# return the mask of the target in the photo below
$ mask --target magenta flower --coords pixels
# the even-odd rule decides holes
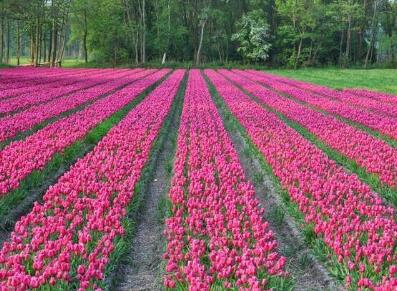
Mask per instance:
[[[263,155],[266,161],[272,168],[281,185],[289,194],[292,201],[296,203],[305,217],[305,222],[313,224],[316,235],[323,240],[341,264],[345,265],[352,282],[352,286],[368,287],[381,290],[394,290],[397,286],[395,276],[390,274],[390,266],[395,265],[397,258],[395,247],[397,243],[397,227],[394,208],[384,205],[379,195],[375,193],[355,175],[348,173],[312,144],[292,129],[284,124],[275,114],[266,110],[246,95],[221,75],[212,70],[205,70],[207,75],[213,83],[228,107],[246,130],[248,135]],[[235,75],[234,80],[242,84],[246,79]],[[349,274],[362,275],[359,280]],[[362,277],[377,271],[369,278]]]
[[[49,285],[54,286],[58,281],[66,284],[71,281],[78,282],[80,290],[92,289],[99,290],[98,283],[104,279],[105,270],[114,247],[115,239],[124,234],[122,222],[126,214],[126,209],[132,199],[135,187],[148,160],[151,148],[170,110],[175,95],[184,75],[184,70],[177,70],[150,94],[101,140],[93,150],[81,159],[46,192],[43,204],[35,203],[32,211],[17,222],[9,241],[5,242],[0,253],[0,286],[4,289],[13,287],[19,290],[25,290]],[[127,88],[118,95],[119,101],[115,104],[126,102],[158,79],[162,72],[150,79]],[[76,275],[72,278],[74,265]]]
[[[259,207],[252,185],[247,182],[232,143],[225,129],[202,76],[198,70],[192,70],[189,75],[178,138],[174,172],[169,197],[173,204],[173,214],[166,222],[166,235],[168,242],[164,257],[167,261],[164,287],[173,288],[179,283],[191,290],[209,290],[216,281],[221,281],[226,288],[238,288],[242,290],[262,290],[267,287],[267,280],[262,276],[286,276],[285,268],[285,259],[276,253],[277,243],[262,216],[263,212]]]

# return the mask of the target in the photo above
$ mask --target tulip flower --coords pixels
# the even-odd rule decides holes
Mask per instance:
[[[254,95],[263,103],[283,114],[288,118],[298,123],[316,136],[319,140],[348,158],[356,162],[360,166],[366,169],[368,173],[377,175],[383,183],[391,187],[397,188],[397,150],[381,140],[375,138],[367,133],[345,123],[332,116],[323,114],[280,95],[252,81],[259,81],[263,78],[241,71],[236,71],[236,74],[225,70],[224,74]],[[300,95],[309,95],[312,93],[303,91]],[[241,79],[240,75],[250,79]]]
[[[108,96],[98,100],[83,110],[76,113],[68,117],[63,118],[47,126],[23,140],[13,142],[0,151],[0,194],[5,194],[10,191],[19,187],[21,181],[34,171],[43,169],[55,154],[61,152],[66,148],[85,136],[88,132],[100,123],[125,106],[151,85],[163,77],[169,70],[161,70],[126,87]],[[105,91],[101,91],[100,95],[138,77],[132,74],[132,77],[115,81],[104,85]],[[93,96],[90,92],[88,96]],[[142,73],[147,74],[144,70]],[[0,118],[0,125],[2,121]]]
[[[267,280],[270,276],[287,277],[284,269],[286,261],[276,251],[277,243],[263,216],[252,185],[247,181],[232,142],[223,126],[221,118],[213,101],[203,78],[198,70],[192,70],[189,75],[178,138],[174,172],[169,197],[173,204],[173,215],[167,219],[165,232],[168,242],[164,257],[167,261],[164,283],[165,287],[172,288],[181,284],[190,290],[209,290],[214,283],[220,281],[225,288],[238,288],[242,290],[262,290],[270,287]]]
[[[388,113],[376,112],[367,107],[359,106],[353,103],[345,102],[345,98],[346,90],[339,92],[322,86],[285,78],[261,72],[249,71],[250,75],[256,77],[259,82],[269,87],[278,91],[289,95],[296,99],[316,108],[326,112],[363,125],[381,133],[393,139],[397,140],[397,121],[396,116],[392,116]],[[363,99],[359,98],[350,92],[349,99]],[[393,106],[395,112],[395,103],[391,103]],[[334,96],[339,96],[339,98],[331,98]],[[376,102],[378,106],[380,102]]]
[[[0,287],[5,289],[14,287],[19,290],[27,290],[31,288],[39,288],[48,285],[52,286],[60,282],[66,285],[70,282],[77,283],[78,290],[98,290],[99,282],[103,281],[106,267],[113,251],[116,239],[124,235],[122,223],[126,215],[126,209],[132,200],[135,187],[146,164],[149,159],[150,151],[171,108],[176,93],[184,75],[184,70],[177,70],[165,81],[154,90],[99,142],[95,148],[71,167],[44,195],[43,204],[35,203],[32,211],[18,221],[9,241],[5,242],[0,252]],[[139,88],[130,87],[123,93],[127,99],[146,87],[149,81],[144,81]],[[29,270],[32,263],[34,274]],[[75,274],[71,268],[76,267]]]
[[[212,70],[204,71],[216,88],[230,110],[245,129],[248,135],[273,170],[283,189],[287,191],[291,199],[303,214],[306,222],[313,224],[318,239],[322,239],[330,251],[330,259],[339,257],[340,263],[348,272],[343,276],[350,276],[352,280],[351,287],[365,287],[382,290],[382,287],[397,287],[397,283],[394,276],[390,274],[389,267],[396,264],[397,256],[395,249],[397,242],[397,229],[395,209],[384,204],[378,194],[374,192],[355,175],[347,172],[341,167],[331,160],[320,150],[279,119],[277,115],[266,110],[246,95],[220,74]],[[240,85],[246,79],[241,76]],[[226,74],[224,70],[219,71]]]

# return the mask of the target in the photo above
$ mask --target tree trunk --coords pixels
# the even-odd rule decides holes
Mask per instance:
[[[20,50],[21,46],[20,27],[20,23],[18,19],[17,23],[16,32],[17,32],[16,43],[16,50],[17,66],[21,65],[20,64]]]
[[[58,62],[60,67],[61,65],[63,60],[65,47],[66,39],[66,21],[64,18],[61,29],[60,44],[60,48],[59,52],[57,56],[57,64]]]
[[[365,53],[364,42],[364,34],[367,29],[367,23],[366,21],[362,21],[360,26],[359,37],[359,44],[358,48],[359,62],[361,62],[362,64],[363,58],[363,54]],[[367,6],[367,0],[363,0],[363,8],[364,14],[366,14]]]
[[[57,47],[58,35],[56,19],[57,15],[55,12],[55,7],[54,0],[52,0],[52,6],[51,8],[53,20],[52,18],[52,34],[51,39],[52,43],[51,48],[51,58],[50,67],[55,67],[55,64],[57,56]]]
[[[168,0],[167,4],[168,14],[168,25],[167,38],[167,42],[164,54],[163,55],[162,64],[164,64],[166,59],[167,52],[169,51],[169,46],[171,34],[171,13],[170,4],[170,0]]]
[[[52,52],[51,67],[55,67],[55,65],[57,54],[57,42],[58,34],[56,26],[56,22],[54,18],[53,22],[52,33]]]
[[[221,47],[219,44],[217,47],[219,61],[221,64],[223,60],[221,49]]]
[[[34,65],[35,61],[34,44],[34,35],[33,31],[34,27],[32,25],[30,33],[30,47],[31,61],[31,65]]]
[[[142,63],[145,63],[146,61],[146,6],[145,8],[146,1],[144,0],[142,0],[142,29],[143,27],[142,36]]]
[[[367,68],[368,63],[370,55],[372,50],[375,34],[375,27],[377,8],[377,0],[375,0],[374,3],[374,10],[372,19],[371,32],[371,37],[369,46],[367,52],[365,60],[364,68]]]
[[[294,69],[296,70],[298,66],[299,58],[300,60],[301,51],[302,47],[303,37],[301,36],[298,48],[298,52],[295,60]]]
[[[47,59],[47,46],[46,37],[46,33],[45,28],[42,33],[42,45],[43,43],[42,51],[43,59],[43,63],[45,63]]]
[[[342,66],[342,57],[343,53],[342,55],[343,48],[344,32],[344,30],[342,30],[341,33],[340,41],[339,50],[339,65]]]
[[[4,17],[2,14],[1,19],[1,21],[0,26],[1,24],[0,35],[0,63],[3,63],[4,59]]]
[[[128,0],[123,1],[124,5],[124,9],[126,13],[127,18],[126,19],[126,24],[128,27],[129,32],[129,36],[131,43],[131,47],[134,51],[135,57],[135,64],[139,64],[139,50],[138,46],[139,40],[139,31],[140,30],[136,29],[131,10],[130,4]],[[139,7],[140,9],[140,4]]]
[[[363,36],[363,32],[360,30],[358,33],[358,37],[357,52],[357,57],[359,63],[361,61],[362,53],[362,48]]]
[[[348,20],[348,26],[346,40],[346,49],[345,54],[346,62],[349,62],[350,53],[351,37],[351,27],[352,19],[350,14],[349,13]]]
[[[134,42],[135,50],[135,62],[137,66],[139,63],[139,53],[138,44],[139,34],[137,30],[136,34],[135,43]]]
[[[52,50],[52,28],[49,32],[49,41],[48,50],[47,61],[50,65],[51,64]]]
[[[39,59],[40,41],[40,20],[38,15],[36,19],[36,23],[35,44],[35,61],[34,65],[37,67],[39,64],[40,59]]]
[[[85,8],[84,13],[84,28],[83,41],[84,55],[84,59],[85,63],[88,63],[88,54],[87,43],[88,29],[87,12]]]
[[[145,21],[146,15],[145,16],[146,12],[145,9],[146,1],[144,0],[142,0],[142,4],[141,1],[138,1],[139,6],[140,18],[140,28],[141,36],[140,34],[141,42],[140,46],[141,58],[141,62],[144,63],[145,63],[146,57],[146,19]]]
[[[204,29],[206,24],[206,20],[202,22],[201,28],[200,39],[198,48],[196,58],[196,65],[199,65],[200,63],[201,52],[203,39],[204,33]]]
[[[9,64],[10,54],[10,21],[11,20],[7,19],[7,32],[6,39],[7,37],[6,46],[6,54],[5,63],[8,64]]]

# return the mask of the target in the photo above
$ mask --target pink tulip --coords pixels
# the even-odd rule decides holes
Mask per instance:
[[[344,92],[340,92],[321,86],[281,77],[261,72],[249,71],[250,74],[259,78],[258,81],[276,90],[289,95],[314,107],[343,118],[349,120],[359,123],[390,137],[397,140],[397,118],[388,114],[380,114],[361,106],[357,106],[344,101]],[[359,99],[356,95],[350,94],[349,99]],[[337,94],[341,98],[331,98]]]
[[[55,153],[60,152],[78,140],[82,138],[93,128],[101,122],[125,106],[151,85],[157,81],[166,74],[169,70],[161,70],[118,91],[117,92],[95,102],[83,110],[72,115],[61,119],[49,125],[23,140],[14,142],[9,145],[0,152],[0,194],[4,194],[18,187],[22,180],[35,170],[42,170],[51,159]],[[127,80],[115,80],[118,85],[114,84],[106,87],[106,91],[115,86],[119,86]]]
[[[224,70],[222,73],[241,86],[259,99],[263,103],[283,114],[288,118],[296,122],[301,125],[316,136],[320,140],[349,159],[356,161],[358,165],[366,169],[369,173],[377,175],[383,183],[389,186],[397,188],[397,150],[390,146],[386,143],[331,116],[320,113],[306,106],[302,105],[297,102],[282,96],[252,81],[260,82],[263,78],[260,75],[252,74],[242,71],[235,71],[236,73]],[[310,91],[301,91],[300,96],[307,95],[311,95]],[[244,78],[239,77],[244,76]]]
[[[18,221],[9,241],[4,243],[0,256],[4,262],[0,264],[0,285],[3,289],[12,286],[25,290],[30,287],[35,288],[60,281],[66,284],[71,281],[78,282],[81,289],[98,289],[98,282],[104,280],[104,273],[114,246],[115,239],[123,234],[122,222],[126,214],[125,210],[131,201],[134,189],[149,158],[150,150],[171,108],[172,103],[184,74],[184,70],[177,70],[164,82],[153,91],[98,143],[93,150],[81,159],[46,192],[43,205],[36,203],[31,212]],[[24,269],[25,261],[32,258],[35,263],[36,272],[34,277]],[[77,267],[77,276],[71,279],[71,267],[76,257],[87,262]],[[138,88],[131,87],[123,93],[127,99],[147,86],[148,80]]]
[[[360,284],[376,289],[385,286],[397,286],[396,281],[389,273],[389,266],[394,265],[397,259],[395,248],[397,241],[397,227],[394,208],[384,205],[379,195],[375,193],[355,175],[348,173],[307,140],[282,122],[274,113],[270,113],[232,84],[220,74],[212,70],[204,71],[216,88],[230,110],[245,129],[252,141],[263,155],[266,162],[271,166],[283,189],[287,190],[293,202],[297,204],[307,223],[313,223],[317,237],[322,239],[333,254],[349,271],[347,275],[353,274],[357,275],[359,270],[354,268],[350,271],[347,265],[349,261],[356,266],[364,265],[365,269],[369,268],[380,271],[375,278],[361,278]],[[357,276],[352,276],[352,286],[358,286]],[[383,275],[387,279],[379,281]]]
[[[263,218],[263,210],[259,209],[253,186],[246,180],[237,154],[229,137],[223,126],[221,119],[203,78],[198,70],[192,70],[189,75],[177,144],[177,149],[171,188],[169,196],[173,204],[173,214],[166,222],[165,234],[168,240],[167,248],[164,257],[167,261],[164,285],[169,288],[175,287],[177,282],[190,290],[209,290],[216,281],[221,281],[226,288],[237,287],[241,290],[261,290],[267,287],[267,280],[257,277],[261,271],[273,276],[286,276],[284,269],[286,260],[275,252],[277,243]]]

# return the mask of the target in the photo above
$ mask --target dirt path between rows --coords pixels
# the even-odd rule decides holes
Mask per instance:
[[[162,285],[161,278],[161,266],[163,250],[166,243],[163,233],[164,225],[159,216],[159,203],[167,193],[169,188],[169,179],[164,164],[171,152],[168,139],[165,147],[158,158],[156,164],[156,169],[153,175],[153,180],[149,185],[142,211],[139,216],[139,220],[133,242],[129,252],[130,260],[130,264],[123,269],[120,275],[125,278],[117,285],[117,290],[160,290]]]
[[[123,278],[116,285],[116,290],[162,290],[163,285],[162,280],[164,269],[163,261],[162,257],[166,243],[166,239],[163,234],[164,228],[164,220],[166,208],[165,203],[170,185],[172,173],[172,162],[175,154],[176,142],[175,142],[178,130],[182,103],[182,96],[177,96],[175,102],[177,102],[176,110],[171,117],[171,122],[166,134],[163,144],[156,158],[155,165],[151,180],[145,192],[144,202],[141,208],[137,221],[137,225],[133,241],[129,251],[128,258],[129,264],[121,267],[118,273],[118,277]]]

